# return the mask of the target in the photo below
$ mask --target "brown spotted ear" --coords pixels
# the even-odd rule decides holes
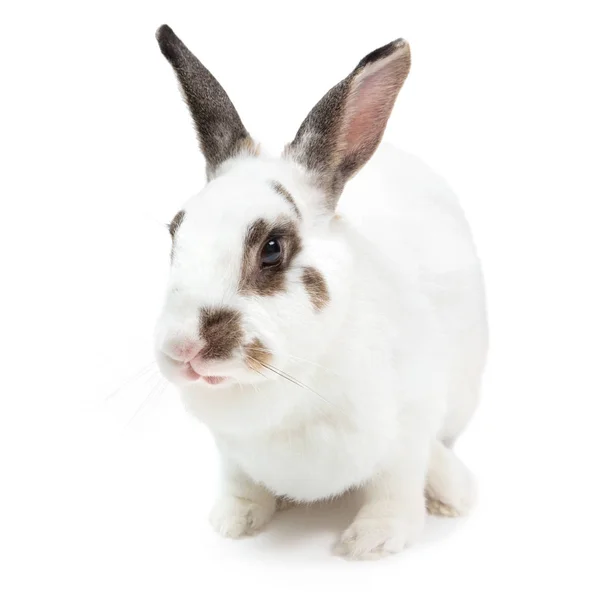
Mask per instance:
[[[306,168],[326,194],[329,208],[334,209],[345,182],[355,174],[368,160],[379,145],[398,93],[408,74],[410,67],[410,51],[408,43],[400,39],[374,51],[363,58],[351,74],[330,90],[315,106],[301,125],[293,142],[286,147],[284,156],[294,159]]]
[[[212,179],[221,163],[237,154],[244,153],[257,154],[257,148],[243,124],[234,106],[225,91],[214,77],[189,50],[167,24],[161,26],[156,33],[156,37],[162,52],[173,68],[179,81],[184,98],[192,115],[201,148],[206,160],[208,180]]]

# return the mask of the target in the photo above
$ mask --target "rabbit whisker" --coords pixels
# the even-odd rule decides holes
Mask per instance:
[[[151,390],[145,399],[138,408],[133,415],[129,420],[125,426],[125,428],[129,427],[133,422],[142,412],[149,404],[155,397],[160,397],[168,386],[169,382],[162,377],[160,373],[157,373],[159,379],[153,385]]]
[[[253,371],[262,376],[266,379],[268,379],[268,377],[263,373],[259,370],[251,366],[251,364],[247,364],[248,367]],[[249,361],[253,361],[261,365],[263,364],[259,361],[251,357],[247,357]]]
[[[303,358],[288,354],[288,358],[294,361],[301,362],[308,364],[312,366],[317,367],[327,372],[331,373],[335,375],[339,375],[338,374],[330,369],[319,364],[308,360]]]
[[[132,376],[126,379],[102,400],[106,403],[117,395],[127,387],[143,377],[147,375],[151,374],[153,368],[156,364],[155,360],[151,362],[132,375]]]
[[[287,373],[283,371],[256,359],[252,359],[257,362],[264,368],[274,373],[292,383],[305,390],[309,391],[318,397],[323,401],[331,406],[339,409],[339,407],[332,403],[320,394],[310,387],[302,382],[296,379]]]

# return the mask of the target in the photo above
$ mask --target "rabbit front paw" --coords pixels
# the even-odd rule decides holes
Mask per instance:
[[[334,548],[334,553],[347,559],[360,560],[370,560],[382,558],[399,552],[415,541],[423,529],[425,513],[424,504],[418,504],[411,511],[399,506],[397,512],[389,509],[389,504],[384,504],[381,511],[376,503],[363,508],[352,523],[342,535],[340,540]]]
[[[213,528],[224,537],[237,538],[247,535],[253,535],[271,520],[276,508],[275,501],[262,503],[235,496],[229,496],[218,499],[210,514],[209,520]]]

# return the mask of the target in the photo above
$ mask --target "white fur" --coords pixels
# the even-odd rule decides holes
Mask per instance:
[[[363,506],[335,550],[350,557],[372,558],[398,551],[417,537],[424,523],[426,485],[430,504],[438,512],[466,513],[473,499],[473,480],[450,448],[475,411],[486,350],[486,323],[481,272],[467,225],[452,191],[418,159],[383,145],[364,169],[346,185],[335,218],[323,210],[324,201],[300,168],[288,160],[246,156],[228,161],[214,180],[185,206],[186,216],[176,236],[175,256],[165,307],[157,326],[158,361],[165,375],[179,386],[186,408],[210,427],[223,458],[223,491],[210,519],[217,530],[232,537],[252,532],[267,522],[275,510],[276,495],[307,502],[339,495],[356,487],[363,496]],[[228,375],[238,382],[217,386],[183,381],[176,364],[162,353],[172,343],[197,336],[199,308],[216,304],[231,307],[243,313],[246,341],[259,337],[274,354],[273,364],[311,389],[298,386],[267,371],[266,376],[247,370],[240,355],[215,366],[210,375]],[[291,192],[303,215],[300,227],[303,247],[288,278],[286,293],[270,297],[242,297],[237,291],[245,230],[255,219],[294,214],[291,208],[267,183],[274,178]],[[315,266],[325,276],[331,300],[321,312],[315,311],[300,279],[302,266]]]

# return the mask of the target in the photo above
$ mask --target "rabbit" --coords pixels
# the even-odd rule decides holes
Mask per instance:
[[[346,78],[329,90],[313,108],[279,158],[268,156],[248,133],[225,90],[166,24],[156,34],[160,49],[173,68],[192,117],[206,165],[207,184],[200,193],[187,201],[168,226],[172,240],[170,276],[155,333],[157,363],[163,375],[178,388],[186,409],[210,428],[221,460],[221,488],[209,520],[222,535],[235,538],[256,533],[272,519],[281,498],[293,503],[310,503],[354,493],[360,508],[332,550],[350,559],[373,559],[399,552],[417,540],[423,529],[427,510],[438,515],[465,515],[475,502],[474,478],[452,449],[476,409],[487,346],[486,313],[482,273],[468,226],[455,196],[442,179],[415,157],[380,142],[397,96],[410,70],[410,45],[400,38],[366,55]]]

